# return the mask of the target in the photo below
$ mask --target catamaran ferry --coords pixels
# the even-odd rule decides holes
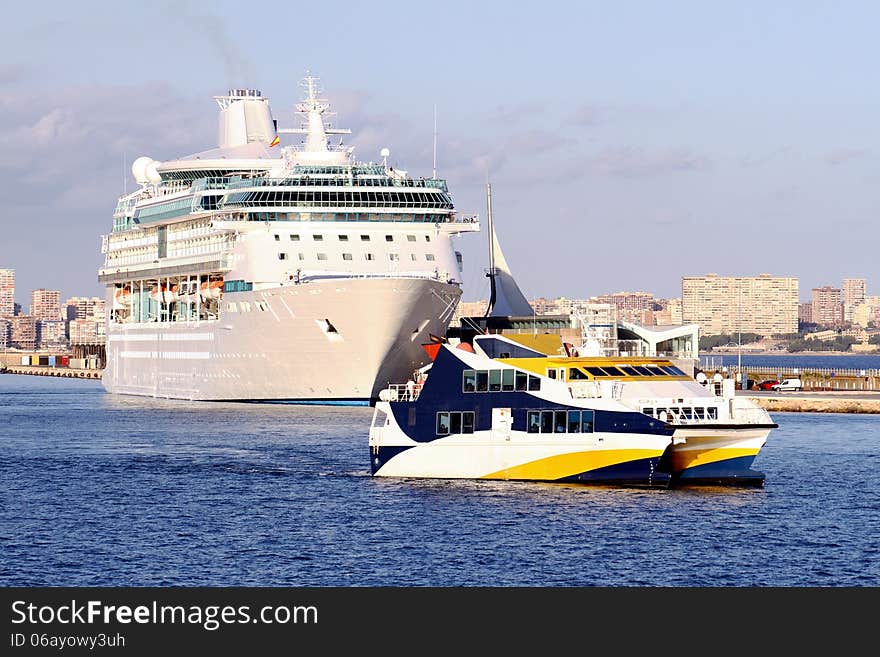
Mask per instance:
[[[417,179],[387,164],[388,150],[383,148],[379,164],[354,161],[352,147],[330,143],[330,136],[350,133],[325,123],[329,105],[319,97],[316,77],[304,79],[305,100],[296,107],[305,120],[300,128],[279,130],[266,97],[255,89],[235,89],[215,99],[220,109],[218,148],[163,163],[140,156],[131,168],[140,188],[119,198],[111,233],[102,238],[103,262],[98,279],[108,287],[107,360],[102,380],[108,392],[196,400],[245,400],[346,403],[370,403],[389,382],[401,379],[428,361],[421,345],[430,334],[443,335],[460,298],[462,263],[452,238],[479,229],[477,216],[457,214],[445,181],[435,176]],[[280,143],[283,133],[304,134],[303,144],[284,146]]]
[[[764,474],[750,468],[775,424],[753,401],[733,396],[732,386],[720,395],[699,383],[667,359],[630,357],[576,357],[539,351],[537,341],[549,335],[476,335],[471,343],[429,345],[435,357],[423,380],[388,386],[376,404],[369,437],[371,469],[374,476],[527,480],[655,487],[686,485],[763,486]]]

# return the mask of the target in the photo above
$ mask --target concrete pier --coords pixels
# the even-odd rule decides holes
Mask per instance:
[[[828,392],[766,393],[749,391],[745,392],[737,391],[737,396],[742,396],[750,399],[769,412],[811,412],[880,414],[880,393],[860,392]]]
[[[5,373],[12,374],[18,374],[48,376],[71,378],[94,379],[101,379],[102,375],[102,370],[98,369],[84,369],[64,367],[50,367],[32,366],[8,365],[5,370]]]

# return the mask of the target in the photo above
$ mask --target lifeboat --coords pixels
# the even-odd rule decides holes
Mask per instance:
[[[131,289],[130,285],[124,285],[116,289],[113,302],[114,309],[128,308],[130,304],[131,294]]]
[[[217,299],[221,298],[224,284],[222,280],[212,280],[207,282],[202,282],[200,285],[200,293],[203,299]]]

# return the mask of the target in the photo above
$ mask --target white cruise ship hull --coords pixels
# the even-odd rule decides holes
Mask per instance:
[[[193,400],[224,400],[286,402],[367,403],[378,398],[378,391],[394,381],[404,380],[429,360],[421,345],[429,340],[429,334],[443,335],[462,290],[456,285],[420,278],[354,278],[322,281],[247,292],[225,293],[221,305],[223,312],[217,321],[122,324],[110,324],[107,345],[107,361],[101,382],[109,393]]]

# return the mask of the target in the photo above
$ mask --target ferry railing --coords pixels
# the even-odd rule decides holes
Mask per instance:
[[[379,397],[380,401],[416,401],[420,394],[423,385],[411,381],[404,384],[391,384],[386,388],[380,392]]]

